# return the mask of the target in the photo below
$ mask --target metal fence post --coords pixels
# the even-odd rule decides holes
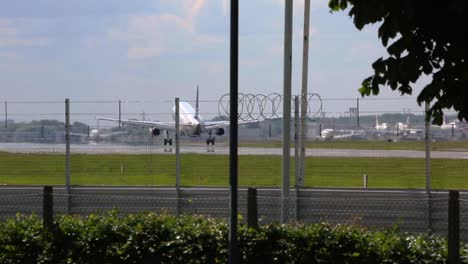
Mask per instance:
[[[294,148],[295,168],[295,176],[296,186],[298,180],[300,176],[300,166],[299,147],[300,141],[299,136],[300,138],[299,119],[299,97],[295,95],[294,100]]]
[[[8,128],[8,105],[6,100],[4,103],[4,107],[5,113],[4,112],[5,116],[5,128]]]
[[[295,208],[294,213],[294,218],[296,222],[298,219],[298,192],[297,194],[300,179],[301,177],[301,165],[300,152],[299,154],[300,148],[300,141],[299,116],[299,97],[295,95],[294,102],[294,140],[295,148],[294,146],[295,170],[295,199],[294,204]]]
[[[66,179],[65,182],[66,190],[66,194],[67,200],[66,205],[67,209],[67,213],[70,213],[71,198],[70,193],[70,170],[71,162],[70,157],[71,159],[70,148],[70,105],[69,100],[67,97],[65,100],[65,140],[66,147],[65,168]]]
[[[425,159],[426,187],[427,207],[426,218],[428,233],[432,232],[432,206],[431,183],[431,145],[430,122],[426,119],[425,124]],[[429,103],[426,102],[425,109],[426,117],[429,109]]]
[[[356,107],[356,115],[357,127],[360,128],[360,117],[359,110],[360,112],[359,98],[357,98]]]
[[[53,226],[53,187],[51,186],[44,186],[43,189],[43,227],[46,229],[51,230]]]
[[[257,190],[254,188],[248,188],[247,205],[247,223],[249,228],[259,229],[258,228],[258,213],[257,194]]]
[[[181,214],[180,187],[180,124],[179,103],[179,98],[175,98],[175,140],[176,148],[175,152],[176,156],[176,186],[177,206],[177,214]]]
[[[122,126],[121,119],[121,100],[119,100],[118,103],[119,120],[119,128],[123,127]]]
[[[460,221],[459,196],[459,192],[454,190],[449,190],[448,214],[448,263],[451,264],[460,263],[460,257],[459,253],[460,249]]]
[[[281,222],[286,224],[289,220],[289,201],[290,179],[290,149],[291,105],[291,89],[292,81],[291,83],[292,69],[292,29],[293,7],[293,0],[288,0],[285,4],[285,20],[284,43],[284,68],[283,91],[283,129],[282,146],[283,144],[282,153],[282,180],[281,203]]]
[[[363,176],[363,186],[364,190],[367,190],[368,188],[368,176],[369,175],[365,174]]]

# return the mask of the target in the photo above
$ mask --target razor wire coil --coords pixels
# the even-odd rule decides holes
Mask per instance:
[[[242,121],[251,120],[276,119],[281,117],[279,114],[282,101],[283,101],[283,96],[277,93],[272,93],[267,95],[261,94],[248,94],[238,93],[238,119]],[[306,116],[308,119],[315,120],[321,116],[323,104],[320,95],[316,93],[309,93],[304,97],[306,98],[307,108]],[[230,114],[230,94],[223,94],[218,101],[218,115],[225,120],[227,120]],[[292,113],[294,109],[294,104],[292,104]]]

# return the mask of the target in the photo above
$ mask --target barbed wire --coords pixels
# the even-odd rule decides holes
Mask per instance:
[[[266,95],[262,94],[248,94],[238,93],[238,119],[243,121],[248,120],[273,119],[280,118],[279,112],[283,98],[281,94],[275,93]],[[321,116],[323,104],[320,95],[316,93],[310,93],[306,95],[307,109],[307,119],[316,119]],[[221,118],[225,119],[229,116],[230,110],[230,94],[225,94],[218,100],[218,113]],[[293,103],[291,107],[295,107]]]

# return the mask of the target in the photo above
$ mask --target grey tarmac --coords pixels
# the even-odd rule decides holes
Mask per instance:
[[[165,147],[161,145],[134,145],[96,143],[92,144],[71,144],[71,154],[165,154],[170,155],[175,153],[175,146],[169,147]],[[425,158],[425,152],[412,150],[372,150],[350,149],[328,149],[310,148],[306,150],[306,156],[311,157],[353,157],[388,158]],[[25,143],[0,143],[0,151],[11,153],[33,153],[56,154],[65,154],[65,144]],[[181,153],[191,153],[209,155],[229,155],[229,147],[225,144],[220,144],[208,147],[205,145],[190,144],[181,146]],[[239,155],[281,155],[282,151],[281,148],[243,147],[239,147],[238,151]],[[464,151],[431,151],[431,158],[456,159],[468,159],[468,152]],[[291,155],[294,156],[294,149],[291,149]]]

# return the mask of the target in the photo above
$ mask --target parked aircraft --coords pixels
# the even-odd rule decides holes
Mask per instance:
[[[199,113],[199,90],[197,85],[197,88],[195,109],[187,102],[179,102],[179,106],[180,134],[183,136],[196,137],[200,137],[204,134],[207,134],[206,144],[215,146],[215,136],[221,136],[225,134],[225,127],[229,126],[229,121],[205,121]],[[101,117],[95,117],[99,120],[103,120],[115,122],[119,122],[125,124],[149,127],[150,134],[154,136],[164,135],[164,146],[168,145],[172,146],[172,139],[170,136],[169,131],[175,131],[175,121],[171,122],[153,121],[122,119],[121,120],[117,119]],[[239,125],[259,122],[259,120],[247,120],[238,122]],[[175,106],[174,105],[172,117],[175,120]]]
[[[401,131],[406,129],[410,129],[410,117],[408,114],[407,119],[405,123],[398,122],[396,125],[397,129],[399,129]]]
[[[447,124],[444,117],[443,122],[440,126],[436,125],[431,125],[432,130],[433,129],[434,133],[439,133],[439,135],[445,135],[445,137],[450,134],[452,138],[453,137],[458,136],[464,139],[467,136],[468,132],[468,123],[464,121],[454,120],[452,120],[448,123]]]
[[[418,135],[422,134],[423,130],[424,129],[416,128],[412,128],[411,125],[410,120],[410,116],[409,114],[405,123],[398,122],[396,125],[396,132],[397,136],[403,136]]]
[[[443,119],[443,123],[439,126],[435,126],[443,130],[453,129],[457,129],[457,123],[456,121],[452,121],[448,123],[445,122],[445,116]]]
[[[387,129],[387,125],[388,124],[384,123],[379,124],[378,118],[376,115],[376,124],[374,128],[377,130],[385,130]]]

